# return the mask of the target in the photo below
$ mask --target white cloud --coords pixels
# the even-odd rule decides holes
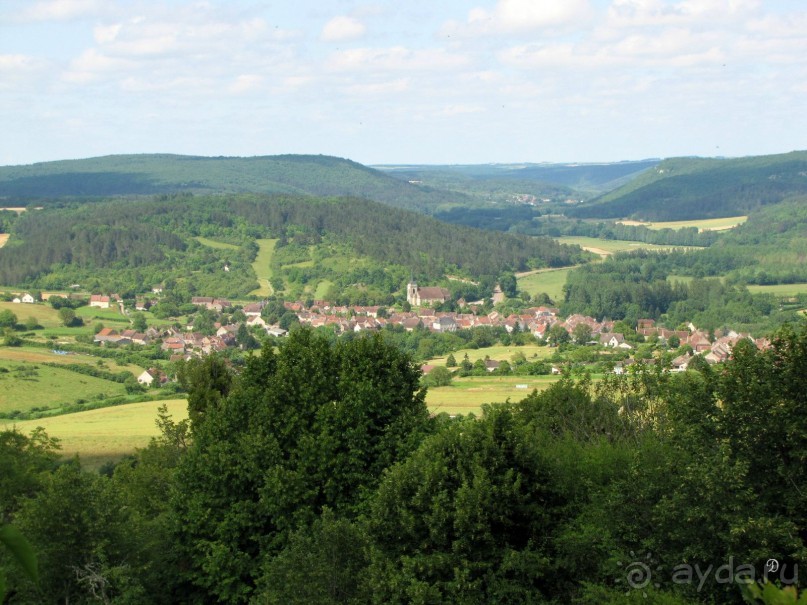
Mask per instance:
[[[386,71],[394,72],[403,71],[439,71],[464,67],[469,63],[467,56],[448,52],[440,48],[416,50],[407,49],[403,45],[390,48],[360,48],[344,50],[332,54],[328,62],[328,67],[335,71],[369,71],[373,72]]]
[[[236,94],[242,94],[252,92],[260,88],[264,81],[262,76],[254,74],[244,74],[236,77],[234,82],[229,87],[229,92]]]
[[[109,9],[109,4],[101,0],[48,0],[34,3],[17,16],[19,21],[62,21],[90,17],[96,17]]]
[[[584,25],[592,19],[594,12],[588,0],[499,0],[492,9],[476,8],[470,10],[464,23],[452,21],[444,25],[444,34],[449,35],[470,36],[484,34],[503,34],[524,33],[555,28],[566,29]]]
[[[320,39],[326,42],[337,42],[354,40],[362,37],[366,30],[365,25],[353,17],[345,16],[336,16],[326,23],[321,32]]]

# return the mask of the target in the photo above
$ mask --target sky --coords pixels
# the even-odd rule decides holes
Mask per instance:
[[[167,0],[1,0],[0,5],[0,166],[126,153],[173,153],[212,156],[247,156],[299,153],[336,155],[367,164],[458,164],[547,162],[601,162],[690,155],[735,157],[807,149],[807,2],[800,0],[412,0],[352,2],[348,0],[202,1]]]

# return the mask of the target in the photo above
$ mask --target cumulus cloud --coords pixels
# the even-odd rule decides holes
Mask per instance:
[[[361,48],[349,49],[332,54],[328,62],[330,69],[337,71],[388,71],[392,72],[405,71],[437,71],[460,68],[468,64],[468,58],[463,55],[446,51],[440,48],[412,50],[402,46],[387,48]]]
[[[345,16],[336,16],[326,23],[321,32],[320,39],[326,42],[337,42],[354,40],[362,37],[366,30],[365,25],[353,17]]]

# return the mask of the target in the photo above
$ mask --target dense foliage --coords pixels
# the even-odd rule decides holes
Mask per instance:
[[[0,488],[6,516],[28,538],[40,560],[40,581],[35,585],[0,552],[0,571],[8,578],[10,603],[469,603],[645,603],[664,605],[742,602],[737,569],[761,580],[768,559],[777,559],[781,568],[766,575],[780,583],[804,582],[794,570],[807,559],[807,521],[803,495],[807,490],[807,366],[807,332],[785,329],[766,352],[742,341],[723,370],[670,375],[660,367],[638,366],[628,376],[611,375],[598,384],[566,378],[516,404],[487,408],[481,418],[428,418],[416,370],[406,356],[374,337],[334,344],[307,331],[296,332],[277,353],[267,348],[238,375],[214,358],[191,373],[216,372],[221,379],[190,385],[196,411],[190,424],[159,415],[162,436],[135,457],[98,476],[80,470],[77,461],[56,468],[54,442],[39,432],[28,438],[11,431],[0,434]],[[643,565],[646,582],[634,572]]]

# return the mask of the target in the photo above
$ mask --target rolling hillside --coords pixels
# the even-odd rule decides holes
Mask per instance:
[[[644,220],[661,221],[700,219],[745,215],[759,207],[777,203],[789,197],[807,193],[807,150],[784,154],[733,159],[680,158],[665,160],[616,190],[604,194],[579,207],[569,210],[567,214],[579,218],[636,218]]]
[[[137,196],[186,192],[197,194],[224,193],[274,193],[321,196],[349,196],[369,199],[393,206],[430,213],[440,208],[473,204],[473,200],[464,194],[414,185],[349,160],[329,156],[289,155],[253,157],[208,157],[161,154],[121,155],[40,163],[30,165],[0,167],[0,205],[19,206],[34,201],[60,200],[66,198],[99,198],[115,196]]]

